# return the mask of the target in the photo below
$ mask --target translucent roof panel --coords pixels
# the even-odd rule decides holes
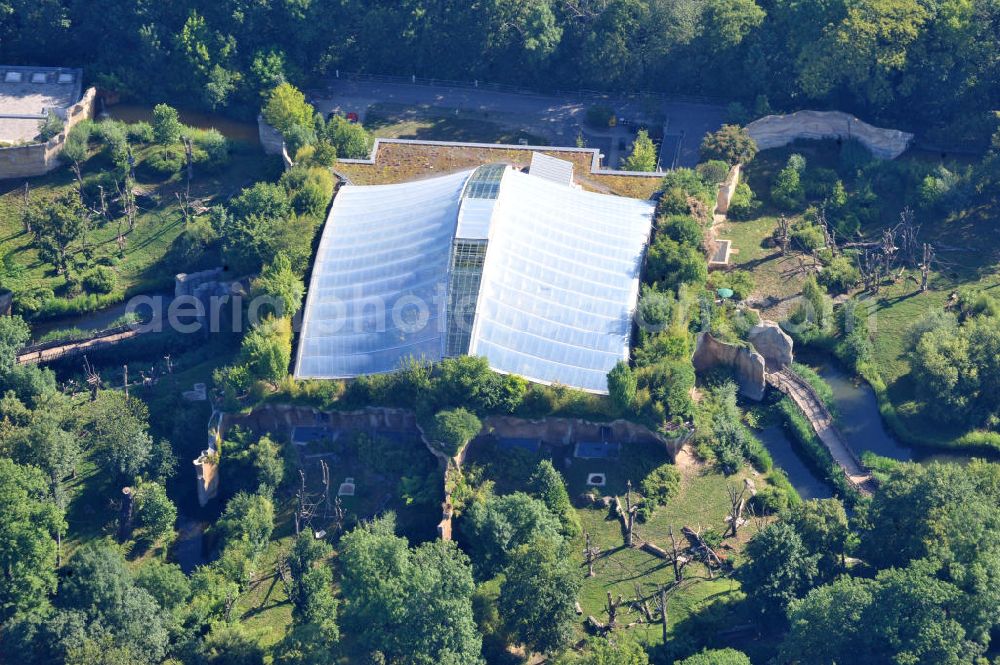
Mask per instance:
[[[462,192],[471,171],[438,178],[402,184],[374,186],[344,186],[339,190],[332,206],[313,267],[299,343],[295,374],[296,378],[343,378],[393,371],[408,357],[439,361],[444,353],[444,319],[449,259]]]
[[[637,300],[642,256],[649,236],[654,207],[651,202],[587,192],[512,170],[505,173],[493,220],[469,354],[485,356],[494,369],[546,384],[556,383],[596,393],[607,393],[606,375],[619,360],[628,359],[632,316]]]
[[[572,162],[552,157],[540,152],[533,152],[529,169],[529,173],[534,176],[544,178],[563,185],[573,185],[573,180],[574,166]]]

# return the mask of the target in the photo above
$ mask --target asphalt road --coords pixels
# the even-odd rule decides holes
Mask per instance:
[[[648,122],[651,116],[659,112],[666,118],[663,165],[668,166],[669,153],[676,149],[677,166],[694,166],[698,160],[698,147],[704,134],[718,128],[725,119],[725,108],[715,105],[674,101],[653,102],[625,99],[582,97],[575,98],[499,92],[478,88],[456,88],[415,84],[356,81],[332,79],[325,90],[311,92],[316,108],[325,114],[332,110],[363,114],[372,104],[386,103],[480,112],[505,125],[515,124],[525,131],[546,137],[554,145],[573,146],[581,129],[592,135],[583,125],[586,109],[597,102],[613,107],[617,115],[638,122]],[[605,151],[605,166],[616,167],[620,158],[618,147],[620,139],[630,135],[629,130],[620,128],[599,136],[601,147],[607,147],[610,139],[610,150]]]

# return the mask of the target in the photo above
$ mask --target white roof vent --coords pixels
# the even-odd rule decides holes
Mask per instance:
[[[533,152],[529,170],[530,175],[538,177],[561,184],[571,186],[573,183],[573,178],[574,166],[572,162],[555,158],[540,152]]]
[[[23,76],[21,72],[9,71],[5,73],[4,82],[9,83],[20,83]]]
[[[58,83],[72,83],[74,79],[74,75],[71,73],[60,73],[58,76]]]
[[[43,72],[34,72],[31,77],[31,83],[47,83],[47,74]]]

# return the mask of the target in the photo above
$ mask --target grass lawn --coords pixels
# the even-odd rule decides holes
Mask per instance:
[[[96,306],[107,306],[131,294],[169,288],[176,273],[200,267],[202,262],[218,262],[212,257],[188,257],[179,253],[176,240],[185,228],[176,195],[184,186],[180,175],[162,176],[143,166],[157,146],[135,146],[137,189],[144,193],[137,201],[139,208],[135,229],[127,234],[127,246],[120,257],[116,242],[117,220],[98,225],[89,232],[87,241],[94,254],[89,260],[77,249],[70,261],[77,264],[76,273],[81,274],[99,263],[111,264],[118,275],[118,287],[113,293],[100,299]],[[70,167],[62,167],[47,175],[25,180],[7,180],[0,183],[0,255],[8,255],[24,270],[16,278],[7,277],[15,291],[29,291],[40,288],[51,288],[58,300],[70,300],[80,295],[71,290],[64,276],[57,275],[53,266],[41,260],[32,237],[24,231],[22,224],[24,184],[28,183],[31,201],[51,199],[63,194],[76,191],[76,182]],[[256,148],[243,144],[234,144],[230,162],[217,172],[196,169],[192,185],[192,198],[206,206],[223,202],[256,180],[276,178],[280,173],[280,162],[275,158],[266,157]],[[102,175],[110,170],[110,162],[100,151],[95,151],[83,166],[84,183],[95,186]]]
[[[805,276],[800,267],[800,258],[811,264],[812,259],[792,250],[784,257],[777,248],[764,246],[777,227],[778,217],[771,214],[766,214],[751,220],[745,221],[727,220],[719,233],[720,238],[733,240],[732,267],[753,273],[755,287],[753,294],[756,301],[761,304],[762,313],[765,318],[780,320],[787,315],[796,296],[800,295]]]
[[[577,510],[585,532],[589,532],[595,545],[604,551],[595,565],[595,577],[585,579],[579,600],[585,615],[593,615],[600,620],[606,619],[604,608],[609,590],[615,598],[620,594],[627,598],[635,598],[637,586],[648,597],[661,585],[673,581],[673,569],[669,563],[643,551],[623,548],[620,521],[603,508],[585,508]],[[672,528],[679,545],[687,544],[680,532],[683,526],[689,526],[704,533],[710,529],[721,533],[725,527],[724,518],[728,511],[727,483],[741,483],[746,471],[729,478],[699,463],[681,465],[682,481],[680,493],[665,506],[657,509],[648,523],[636,525],[637,536],[669,549],[668,529]],[[685,568],[685,578],[697,581],[669,597],[668,612],[669,639],[677,637],[678,626],[694,614],[719,601],[737,601],[743,597],[738,583],[730,578],[716,576],[710,580],[706,569],[701,563],[693,563]],[[629,631],[644,644],[656,645],[662,641],[660,625],[640,624]],[[753,526],[746,525],[737,539],[728,541],[718,550],[736,558],[741,545],[752,534]],[[581,545],[574,555],[582,568],[586,569]],[[629,613],[621,621],[625,623],[637,620],[638,615]]]
[[[365,125],[375,137],[443,141],[518,144],[523,140],[530,145],[547,145],[548,141],[518,127],[515,117],[506,118],[502,115],[494,114],[493,118],[486,112],[459,110],[448,112],[428,106],[414,107],[388,103],[381,103],[370,106],[365,116]]]

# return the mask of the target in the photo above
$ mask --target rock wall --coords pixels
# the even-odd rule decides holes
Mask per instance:
[[[780,328],[779,324],[772,321],[765,320],[750,330],[748,338],[753,347],[764,357],[767,370],[771,372],[777,371],[791,364],[793,360],[793,353],[794,343],[791,337]]]
[[[766,387],[766,364],[764,356],[750,348],[718,341],[707,331],[698,335],[695,353],[692,360],[696,371],[700,373],[706,372],[719,365],[731,367],[734,371],[741,394],[750,399],[757,401],[763,399]]]
[[[284,148],[284,141],[282,135],[277,129],[266,122],[262,116],[258,115],[258,132],[260,142],[265,154],[274,155],[281,155]]]
[[[518,438],[537,439],[551,445],[570,445],[579,441],[601,441],[603,427],[611,428],[611,439],[625,444],[634,443],[649,443],[662,446],[672,458],[683,443],[683,432],[679,431],[676,438],[668,438],[652,431],[644,426],[625,420],[599,423],[581,419],[559,418],[546,418],[538,420],[532,420],[507,416],[489,416],[484,421],[484,430],[502,438]]]
[[[723,215],[727,214],[733,197],[740,182],[741,174],[741,166],[738,164],[732,167],[726,181],[719,185],[715,213]]]
[[[914,138],[913,134],[897,130],[875,127],[849,114],[841,112],[800,111],[789,115],[770,115],[749,124],[746,128],[749,134],[757,143],[759,149],[763,150],[787,145],[798,139],[820,140],[825,139],[856,139],[868,148],[876,158],[893,160],[905,151]]]
[[[69,131],[80,121],[92,117],[96,92],[96,88],[89,88],[79,102],[66,109],[58,110],[57,114],[64,118],[64,130],[45,143],[0,148],[0,179],[28,177],[42,175],[56,168],[61,164],[59,157]]]

